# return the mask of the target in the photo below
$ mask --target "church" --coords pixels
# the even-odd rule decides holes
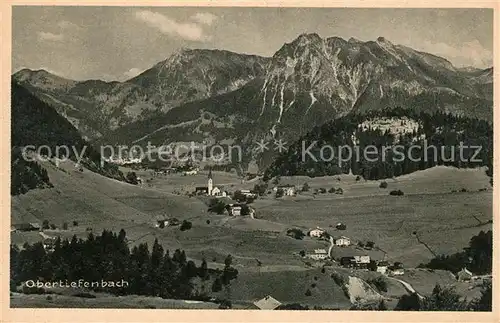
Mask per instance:
[[[221,188],[217,187],[213,185],[213,178],[212,173],[210,168],[208,175],[208,179],[207,186],[196,187],[195,189],[195,193],[199,195],[205,195],[219,197],[223,197],[227,196],[227,192],[226,191],[222,191]]]

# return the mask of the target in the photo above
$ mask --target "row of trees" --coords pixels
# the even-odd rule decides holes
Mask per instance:
[[[289,147],[287,152],[278,157],[263,175],[265,180],[281,175],[286,176],[300,175],[313,176],[333,175],[347,173],[351,170],[353,174],[362,176],[369,181],[398,176],[438,165],[447,165],[462,168],[469,167],[488,166],[488,175],[492,177],[493,155],[493,128],[487,121],[437,112],[431,115],[398,108],[370,112],[365,114],[355,114],[336,119],[314,129]],[[383,131],[376,127],[359,127],[366,120],[374,120],[378,118],[402,118],[405,117],[418,121],[418,128],[403,134],[395,135],[388,130]],[[352,156],[344,149],[340,154],[334,149],[334,156],[330,159],[330,150],[320,150],[327,145],[336,148],[346,145],[352,148],[359,147],[359,155],[356,149],[351,150]],[[480,146],[481,150],[475,158],[481,162],[471,160],[477,149],[463,149],[463,161],[460,157],[460,142],[465,146]],[[364,151],[367,146],[376,146],[376,152],[365,156]],[[308,153],[304,152],[303,142],[306,148],[316,140],[317,144],[307,151],[316,158],[312,159]],[[390,149],[396,145],[402,145],[397,151]],[[438,149],[429,148],[432,144]],[[400,154],[404,155],[403,161]],[[412,156],[413,161],[407,156]],[[445,151],[443,157],[441,151]]]
[[[206,283],[211,279],[218,280],[222,285],[228,287],[233,279],[237,278],[238,271],[231,266],[232,259],[229,255],[224,270],[209,270],[204,259],[199,267],[192,261],[187,259],[185,252],[178,249],[172,254],[166,250],[155,240],[150,252],[147,242],[140,244],[129,249],[125,231],[121,230],[118,234],[104,230],[100,236],[94,236],[91,232],[86,240],[78,239],[75,235],[70,241],[60,239],[56,240],[53,252],[47,253],[41,243],[25,244],[21,250],[16,245],[11,245],[10,252],[10,259],[11,289],[25,281],[40,279],[47,281],[74,281],[81,279],[88,281],[119,281],[124,280],[128,282],[128,286],[102,290],[115,294],[133,294],[171,298],[187,299],[197,297],[205,297],[211,292]],[[218,286],[212,288],[217,291]]]

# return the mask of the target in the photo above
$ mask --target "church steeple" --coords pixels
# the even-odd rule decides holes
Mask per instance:
[[[209,169],[208,180],[208,195],[212,195],[213,186],[213,182],[211,168]]]

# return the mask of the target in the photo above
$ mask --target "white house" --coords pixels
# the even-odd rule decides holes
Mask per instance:
[[[196,170],[188,170],[190,171],[186,171],[182,174],[187,175],[194,175],[198,174],[198,171]]]
[[[242,209],[241,205],[237,204],[230,204],[226,206],[227,211],[230,216],[239,216],[241,215],[241,211]]]
[[[314,260],[323,260],[328,258],[328,254],[326,250],[324,249],[316,249],[315,248],[314,253],[309,253],[305,256],[309,258],[310,258]]]
[[[318,237],[318,238],[322,236],[326,231],[318,227],[315,229],[310,230],[308,234],[309,234],[310,237]]]
[[[462,269],[462,270],[457,273],[457,280],[462,281],[469,281],[472,279],[473,275],[474,274],[465,268]]]
[[[349,246],[351,243],[350,239],[344,236],[339,237],[341,238],[335,239],[335,245],[338,246]]]
[[[384,261],[381,261],[377,263],[377,267],[376,271],[382,274],[386,274],[387,272],[388,266],[389,266],[388,262]]]

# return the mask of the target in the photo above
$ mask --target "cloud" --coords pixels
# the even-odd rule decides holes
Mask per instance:
[[[59,28],[64,29],[73,29],[75,30],[80,29],[80,26],[69,21],[63,20],[58,23]]]
[[[138,75],[142,72],[142,70],[138,68],[131,68],[131,69],[125,72],[124,75],[126,77],[129,79],[134,77]]]
[[[212,25],[213,22],[218,18],[216,15],[209,13],[204,12],[200,12],[192,16],[191,19],[196,21],[202,24],[208,25]]]
[[[480,68],[484,68],[492,66],[493,59],[493,55],[492,51],[482,46],[482,45],[477,39],[472,41],[463,43],[459,46],[452,46],[448,44],[440,42],[441,43],[433,43],[428,41],[424,42],[423,50],[430,53],[443,57],[451,61],[454,65],[459,67],[468,66],[472,66]]]
[[[64,39],[64,35],[62,34],[55,34],[53,33],[40,31],[39,33],[38,31],[38,36],[39,40],[46,41],[51,41],[58,42],[63,40]]]
[[[165,34],[173,35],[178,36],[187,40],[196,41],[205,41],[211,38],[204,34],[203,29],[201,25],[196,23],[181,23],[174,20],[166,16],[159,13],[154,12],[147,10],[140,11],[136,11],[135,18],[145,23],[149,26],[157,29],[161,32]]]

